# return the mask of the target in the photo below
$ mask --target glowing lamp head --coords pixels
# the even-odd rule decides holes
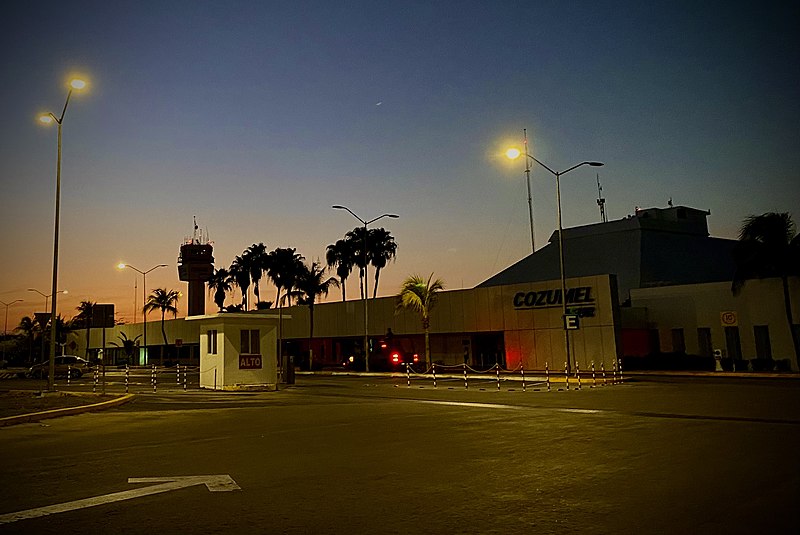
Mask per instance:
[[[81,90],[85,88],[87,84],[85,80],[79,79],[75,78],[77,79],[73,79],[69,82],[69,86],[73,89],[77,90]]]
[[[124,263],[119,263],[117,266],[118,269],[122,269],[126,268],[126,264]]]
[[[516,148],[511,148],[506,151],[506,157],[513,160],[514,159],[518,159],[521,154],[520,150]]]
[[[43,114],[39,116],[39,121],[44,124],[51,124],[53,121],[53,117],[49,114]]]

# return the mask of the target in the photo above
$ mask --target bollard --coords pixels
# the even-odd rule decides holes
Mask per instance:
[[[129,366],[127,363],[125,366],[125,393],[128,394],[129,392]]]
[[[93,386],[92,390],[94,394],[95,393],[97,388],[98,382],[98,375],[99,377],[98,370],[98,366],[95,366],[94,370],[93,371]]]
[[[623,376],[622,359],[620,359],[618,360],[619,364],[618,366],[619,372],[619,378],[621,384],[623,381]]]
[[[407,379],[407,386],[409,389],[411,385],[410,374],[410,367],[408,363],[405,363]]]
[[[67,382],[67,387],[71,386],[70,385],[71,377],[72,376],[71,369],[71,365],[68,365]]]
[[[546,381],[547,391],[550,392],[551,390],[551,386],[549,374],[549,367],[547,362],[546,360],[545,365]]]
[[[592,374],[592,378],[593,384],[592,388],[595,388],[597,385],[596,379],[595,366],[594,361],[592,361],[591,366]]]
[[[435,388],[437,387],[436,374],[435,367],[435,363],[432,363],[432,367],[433,383],[433,387]]]
[[[499,363],[496,363],[495,367],[496,367],[497,388],[498,391],[500,391],[500,368]]]
[[[568,362],[565,362],[564,373],[565,373],[566,385],[566,390],[569,390],[569,381],[568,366]]]
[[[601,361],[601,370],[603,386],[606,386],[607,383],[606,374],[603,361]]]
[[[617,382],[617,363],[615,358],[613,367],[612,384],[616,384]]]
[[[180,364],[177,364],[176,369],[176,384],[179,388],[180,386]]]
[[[580,374],[579,363],[576,361],[575,365],[577,381],[577,390],[581,390],[582,387]]]
[[[464,375],[464,379],[465,389],[468,389],[467,369],[466,363],[464,363],[463,366]]]
[[[187,366],[184,366],[183,370],[183,387],[185,393],[187,390]]]
[[[156,393],[157,389],[157,374],[156,365],[152,365],[152,378],[153,392]]]
[[[523,392],[526,392],[526,387],[524,370],[524,366],[521,366],[521,372],[522,384],[522,388]]]

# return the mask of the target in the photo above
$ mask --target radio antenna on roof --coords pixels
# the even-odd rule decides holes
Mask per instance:
[[[607,222],[607,217],[605,211],[605,204],[606,200],[602,195],[602,187],[599,180],[599,172],[597,175],[597,180],[598,194],[597,203],[599,207],[601,219],[603,223]]]

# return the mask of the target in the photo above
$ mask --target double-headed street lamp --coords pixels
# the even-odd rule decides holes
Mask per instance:
[[[562,313],[562,327],[564,331],[565,347],[567,370],[569,373],[571,366],[569,333],[566,322],[567,310],[567,301],[566,282],[564,262],[563,237],[562,217],[560,187],[560,176],[565,174],[579,167],[586,165],[598,167],[604,165],[603,163],[594,161],[585,161],[575,165],[563,171],[557,172],[528,153],[526,143],[526,167],[528,159],[532,160],[554,175],[556,179],[557,193],[557,209],[559,249]],[[522,153],[517,149],[513,148],[507,150],[506,154],[509,159],[517,159]]]
[[[368,324],[368,289],[367,266],[367,248],[368,224],[375,222],[385,217],[394,218],[400,217],[395,214],[384,214],[370,220],[364,220],[347,207],[340,205],[333,205],[331,208],[336,209],[346,210],[364,225],[363,248],[363,255],[362,259],[364,267],[364,290],[363,295],[364,317],[364,341],[365,363],[365,371],[369,372],[369,347]]]
[[[37,293],[43,297],[45,297],[45,306],[44,310],[47,311],[49,298],[52,297],[52,294],[46,294],[37,289],[33,288],[30,288],[26,290],[29,291]],[[68,290],[60,290],[55,293],[65,294],[69,293],[68,292]]]
[[[55,202],[54,245],[52,277],[52,294],[50,355],[48,377],[48,391],[54,390],[55,382],[55,363],[56,329],[57,290],[60,210],[61,181],[62,137],[62,127],[65,114],[73,91],[85,89],[87,83],[82,79],[72,79],[69,84],[70,88],[63,108],[60,117],[56,117],[52,112],[39,116],[41,123],[50,124],[55,121],[57,125],[57,166]]]
[[[168,266],[165,264],[158,264],[147,270],[143,271],[129,264],[123,263],[119,263],[117,267],[121,270],[129,268],[139,273],[143,276],[143,307],[142,311],[143,317],[143,337],[144,357],[145,361],[141,364],[145,364],[148,357],[147,350],[147,326],[145,307],[147,290],[146,279],[146,275],[157,268],[166,267]]]

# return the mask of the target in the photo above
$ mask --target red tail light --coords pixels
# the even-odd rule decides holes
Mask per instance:
[[[391,356],[393,364],[394,363],[398,363],[400,360],[400,355],[396,352],[394,354],[393,352]]]
[[[413,362],[417,363],[419,360],[419,358],[418,354],[414,354],[413,357]]]

